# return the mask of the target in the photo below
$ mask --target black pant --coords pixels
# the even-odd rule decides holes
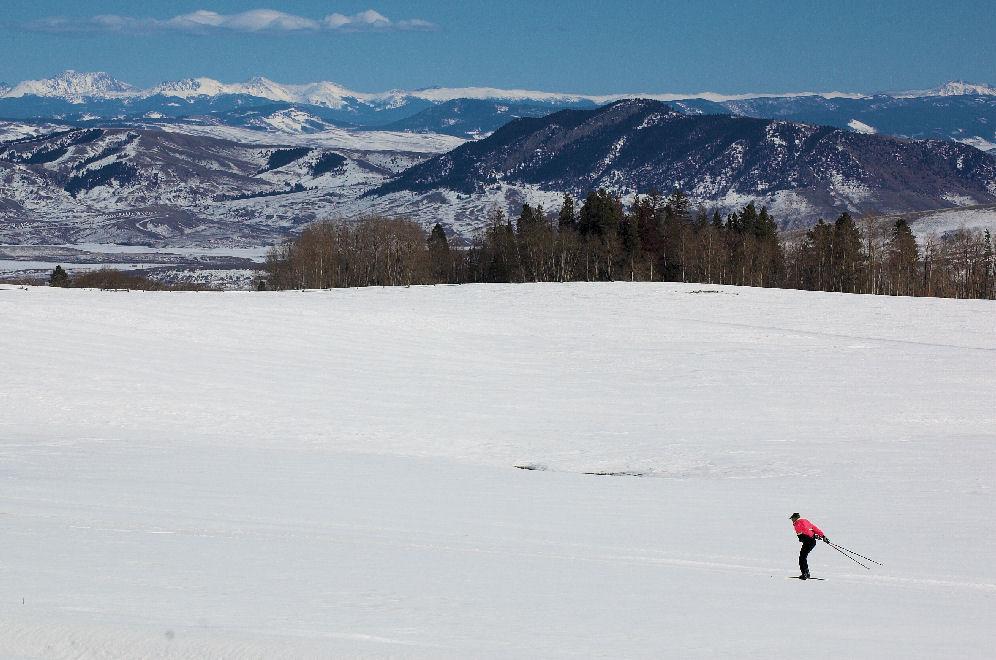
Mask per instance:
[[[807,558],[809,554],[816,545],[816,538],[800,534],[798,537],[802,544],[799,557],[799,564],[802,576],[803,575],[809,576],[809,570]]]

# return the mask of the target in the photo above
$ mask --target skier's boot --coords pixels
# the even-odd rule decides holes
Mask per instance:
[[[801,580],[806,580],[810,578],[810,573],[808,572],[804,572],[800,577]]]

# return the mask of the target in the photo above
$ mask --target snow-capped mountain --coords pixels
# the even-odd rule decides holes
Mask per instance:
[[[971,83],[963,81],[950,81],[938,87],[926,90],[908,91],[895,93],[889,95],[898,98],[942,97],[953,96],[996,96],[996,87],[986,84]]]
[[[670,102],[687,99],[699,99],[720,103],[762,98],[796,98],[813,96],[828,99],[861,99],[884,95],[896,98],[913,98],[947,96],[996,96],[996,86],[953,80],[933,89],[874,94],[835,91],[825,92],[762,93],[723,94],[712,92],[681,93],[627,92],[600,95],[486,87],[434,87],[411,90],[394,90],[372,93],[355,91],[333,82],[323,81],[300,84],[284,84],[259,76],[243,82],[227,83],[204,77],[165,82],[143,89],[115,79],[105,72],[84,73],[68,70],[51,78],[39,80],[26,80],[12,87],[0,85],[0,95],[15,98],[30,95],[59,98],[75,102],[85,99],[104,99],[128,97],[145,98],[158,95],[183,98],[240,94],[282,102],[307,104],[338,108],[351,101],[386,107],[395,107],[415,99],[436,103],[465,99],[534,102],[558,106],[587,102],[601,105],[626,98],[638,97]]]
[[[161,83],[150,90],[151,95],[159,95],[178,98],[188,98],[200,96],[216,96],[233,93],[238,93],[231,89],[232,86],[225,85],[211,78],[201,77]]]
[[[708,92],[689,94],[621,94],[593,95],[484,87],[441,87],[373,93],[359,92],[329,81],[287,85],[260,76],[235,84],[204,77],[162,83],[141,90],[102,73],[85,74],[68,71],[48,80],[26,81],[0,93],[0,119],[89,123],[209,117],[211,123],[231,123],[242,127],[250,114],[291,111],[307,113],[326,123],[346,127],[388,127],[399,130],[437,132],[465,138],[483,136],[517,116],[534,116],[563,109],[589,109],[625,98],[639,97],[668,102],[685,114],[726,114],[828,125],[851,130],[904,137],[950,139],[977,145],[996,144],[996,88],[990,85],[952,81],[933,89],[869,95],[843,92],[726,95]],[[254,119],[250,124],[264,129],[264,125]]]
[[[18,98],[28,96],[56,98],[79,104],[88,99],[106,99],[140,95],[141,93],[129,84],[115,79],[105,72],[83,73],[67,70],[56,76],[48,79],[23,81],[1,95],[6,98]]]
[[[229,95],[246,95],[281,102],[310,104],[334,108],[342,107],[347,99],[356,99],[372,95],[360,95],[334,83],[322,82],[303,85],[286,85],[275,82],[264,77],[255,77],[243,83],[223,83],[213,79],[204,77],[162,83],[146,91],[143,95],[158,95],[180,98]]]

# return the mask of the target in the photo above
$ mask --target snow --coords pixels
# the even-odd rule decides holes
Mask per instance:
[[[873,198],[873,192],[867,185],[856,179],[851,178],[835,170],[828,170],[825,174],[829,180],[836,203],[845,205],[847,209],[856,210],[858,205]]]
[[[67,70],[52,78],[40,80],[27,80],[21,82],[2,95],[5,98],[17,98],[29,95],[62,98],[79,105],[89,98],[126,98],[140,96],[140,92],[128,84],[114,79],[104,72],[82,73],[71,70]]]
[[[428,228],[437,222],[466,238],[471,238],[486,225],[489,212],[496,208],[504,210],[510,216],[517,215],[525,202],[533,206],[542,205],[547,212],[554,212],[559,209],[563,201],[563,192],[544,190],[534,185],[499,182],[471,195],[463,194],[447,189],[437,189],[425,193],[397,192],[383,195],[349,199],[342,199],[336,213],[338,217],[359,217],[367,215],[387,215],[410,218],[419,222]],[[624,197],[624,202],[629,203],[631,197]]]
[[[643,92],[617,93],[599,95],[542,91],[518,89],[502,89],[487,87],[472,87],[450,88],[435,87],[409,92],[412,96],[438,103],[459,99],[494,99],[516,101],[538,101],[554,103],[574,103],[584,101],[590,101],[600,105],[626,99],[641,98],[667,102],[679,100],[700,99],[718,102],[764,98],[819,96],[830,99],[837,98],[865,98],[865,95],[842,92],[808,92],[723,94],[711,92],[677,93]]]
[[[435,87],[412,90],[392,90],[384,92],[359,92],[329,81],[295,84],[280,83],[258,76],[244,82],[226,83],[207,77],[200,77],[162,83],[146,89],[139,89],[112,78],[107,73],[80,73],[69,70],[49,79],[24,81],[8,89],[0,85],[0,97],[18,97],[33,95],[64,98],[76,104],[90,98],[118,99],[145,98],[156,95],[186,99],[234,94],[242,94],[281,102],[310,104],[337,109],[347,108],[351,103],[364,104],[377,109],[401,108],[414,98],[439,103],[459,99],[484,99],[561,104],[592,102],[600,105],[628,98],[647,98],[667,102],[691,99],[700,99],[720,103],[753,99],[817,97],[828,99],[869,99],[869,94],[842,91],[758,92],[731,94],[706,91],[682,93],[642,92],[591,94],[485,87]],[[996,95],[996,86],[951,80],[938,88],[884,93],[894,98],[910,98],[965,95],[984,96]]]
[[[815,657],[987,658],[996,639],[991,624],[996,576],[980,526],[992,517],[996,414],[992,405],[996,313],[991,302],[896,298],[690,285],[616,283],[422,287],[321,292],[153,294],[0,286],[0,352],[4,357],[4,386],[0,391],[0,525],[3,529],[0,655],[12,657],[570,657],[795,658],[802,644]],[[787,515],[800,510],[840,543],[886,564],[868,572],[821,544],[810,558],[818,583],[792,581],[798,549]],[[586,475],[602,471],[647,473],[643,478]]]
[[[314,132],[323,129],[327,130],[335,127],[310,113],[292,107],[287,109],[278,111],[258,119],[251,123],[261,127],[283,133],[297,133]]]
[[[60,125],[47,123],[26,123],[0,120],[0,142],[15,140],[42,135],[59,131],[66,130],[68,127]]]
[[[427,153],[441,153],[458,147],[466,141],[457,137],[433,133],[411,133],[396,131],[365,131],[349,129],[331,128],[310,133],[300,133],[298,125],[291,125],[283,114],[284,120],[269,123],[274,132],[266,132],[234,126],[166,123],[158,127],[165,131],[219,138],[247,144],[271,145],[278,142],[282,146],[312,146],[328,148],[354,149],[364,151],[393,151]]]
[[[878,130],[856,119],[852,119],[848,122],[848,126],[857,133],[868,134],[876,134]]]
[[[956,141],[972,146],[982,151],[992,152],[992,151],[996,150],[996,143],[979,136],[975,136],[971,137],[958,139]],[[996,133],[992,139],[996,140]]]
[[[973,206],[977,204],[977,200],[969,196],[949,193],[942,196],[945,201],[957,206]],[[961,157],[959,157],[959,169],[961,169]]]
[[[943,210],[914,216],[909,222],[911,229],[921,240],[928,235],[943,235],[960,229],[981,230],[989,229],[992,234],[996,235],[996,207],[981,207],[980,208]]]
[[[784,147],[788,145],[785,139],[780,135],[780,131],[787,128],[791,131],[791,126],[785,122],[773,121],[768,123],[765,130],[766,136],[766,140],[770,143],[775,145]]]
[[[79,103],[88,98],[146,98],[157,95],[187,99],[203,96],[216,96],[228,94],[241,94],[283,102],[312,104],[337,109],[345,108],[351,100],[380,109],[389,109],[403,106],[413,98],[438,103],[459,99],[490,99],[523,102],[537,102],[558,104],[588,102],[603,104],[629,98],[648,98],[663,101],[698,99],[721,102],[749,99],[818,96],[829,99],[844,98],[854,99],[867,98],[864,94],[836,91],[822,92],[751,93],[729,94],[710,92],[678,93],[644,92],[636,93],[587,94],[487,87],[436,87],[412,90],[392,90],[384,92],[359,92],[330,81],[286,85],[260,76],[238,83],[225,83],[205,77],[166,82],[141,90],[111,78],[105,73],[79,73],[67,71],[53,79],[22,82],[0,96],[17,97],[28,95],[55,96]]]
[[[213,96],[235,92],[227,90],[223,84],[213,79],[205,77],[200,77],[162,83],[149,90],[150,95],[160,94],[164,96],[186,99],[199,96]]]
[[[231,256],[244,258],[259,262],[264,262],[270,246],[246,247],[172,247],[168,248],[133,245],[105,244],[101,243],[77,243],[79,244],[52,246],[67,249],[85,251],[104,254],[174,254],[188,256]],[[30,249],[43,249],[47,246],[30,246]],[[0,244],[0,250],[5,249]]]
[[[916,90],[890,94],[895,98],[907,98],[961,96],[965,95],[978,96],[996,96],[996,87],[986,84],[972,83],[961,81],[949,81],[936,88],[924,90]]]

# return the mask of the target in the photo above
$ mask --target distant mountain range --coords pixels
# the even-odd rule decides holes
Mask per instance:
[[[846,209],[855,213],[903,212],[942,206],[996,203],[996,161],[975,148],[949,141],[912,141],[784,121],[720,115],[688,115],[652,99],[623,100],[594,110],[565,110],[540,118],[522,119],[505,126],[486,139],[468,143],[411,168],[367,195],[383,195],[451,190],[466,195],[485,194],[489,188],[513,185],[552,191],[568,191],[580,196],[602,187],[624,196],[656,189],[665,193],[679,186],[696,201],[726,209],[753,200],[770,205],[781,220],[802,225]]]
[[[68,119],[137,117],[152,112],[175,117],[261,105],[304,106],[326,119],[350,125],[370,125],[385,124],[408,117],[439,103],[459,98],[518,100],[555,109],[574,105],[595,106],[596,102],[577,95],[471,88],[447,89],[439,88],[410,91],[397,90],[380,93],[355,92],[329,81],[295,85],[281,84],[259,76],[242,83],[227,84],[208,78],[198,78],[162,83],[146,89],[140,89],[115,79],[105,73],[82,73],[66,71],[50,79],[25,81],[15,85],[0,95],[0,118],[9,119],[49,118],[60,115]]]
[[[0,86],[0,119],[37,121],[58,120],[79,125],[115,122],[136,122],[196,118],[227,125],[265,128],[267,115],[290,110],[315,118],[311,124],[441,133],[467,138],[481,138],[514,118],[539,116],[562,109],[590,109],[625,98],[644,98],[668,102],[686,114],[725,114],[827,125],[858,132],[886,134],[912,138],[954,139],[988,150],[996,149],[996,87],[953,80],[934,89],[870,94],[838,92],[783,94],[624,94],[594,95],[487,88],[436,88],[368,93],[353,91],[332,82],[287,85],[259,77],[240,83],[223,83],[206,77],[167,82],[141,89],[105,74],[67,71],[52,78]]]
[[[601,186],[624,196],[682,186],[696,201],[725,212],[753,200],[768,205],[782,225],[801,226],[840,213],[900,213],[996,203],[996,159],[971,146],[991,147],[996,140],[996,89],[954,82],[934,90],[871,96],[840,94],[721,97],[709,94],[669,101],[473,88],[359,94],[330,83],[285,86],[262,78],[231,85],[207,79],[165,83],[143,91],[104,74],[65,73],[51,80],[19,82],[0,95],[0,243],[130,242],[160,245],[254,245],[270,243],[316,218],[351,218],[370,213],[408,216],[428,224],[442,222],[452,234],[470,237],[495,205],[515,213],[524,201],[555,209],[566,190],[580,197]],[[889,135],[942,139],[898,139]]]
[[[857,99],[884,96],[903,98],[958,96],[996,96],[996,87],[960,81],[951,81],[933,89],[872,94],[840,92],[807,92],[783,94],[766,93],[726,95],[708,92],[690,94],[660,93],[626,93],[599,95],[476,87],[454,88],[435,87],[408,91],[398,90],[376,93],[357,92],[328,81],[302,84],[282,84],[263,77],[255,77],[240,83],[224,83],[204,77],[165,82],[143,89],[113,78],[105,72],[79,72],[67,70],[51,78],[23,81],[11,87],[2,95],[7,98],[38,96],[60,98],[76,103],[94,99],[166,97],[189,98],[206,96],[245,95],[277,101],[340,108],[352,101],[361,101],[375,107],[397,106],[411,99],[420,99],[434,103],[458,99],[494,99],[539,102],[556,105],[586,101],[600,106],[624,98],[638,97],[664,101],[700,99],[719,103],[757,98],[791,98],[817,96],[828,99],[841,98]]]

